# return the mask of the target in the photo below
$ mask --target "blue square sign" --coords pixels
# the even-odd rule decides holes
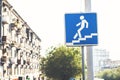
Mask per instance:
[[[74,14],[65,14],[65,27],[66,41],[66,45],[69,46],[77,46],[92,45],[96,45],[98,44],[98,40],[97,25],[97,17],[96,13],[81,13],[77,14],[78,13]]]

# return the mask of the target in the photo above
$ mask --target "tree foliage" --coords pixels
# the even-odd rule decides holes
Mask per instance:
[[[81,57],[80,50],[79,48],[62,46],[57,47],[51,48],[50,52],[49,50],[47,57],[43,60],[45,61],[43,66],[42,68],[47,77],[52,78],[52,80],[67,80],[71,77],[74,77],[81,74]]]
[[[120,68],[117,68],[113,69],[108,69],[103,71],[99,73],[98,74],[97,76],[104,79],[105,80],[120,80]]]

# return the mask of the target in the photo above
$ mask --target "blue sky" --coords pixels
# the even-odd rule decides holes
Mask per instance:
[[[65,27],[64,14],[67,13],[79,13],[83,11],[84,11],[84,6],[83,2],[84,0],[45,0],[8,0],[9,3],[13,5],[13,7],[19,14],[24,19],[37,35],[41,38],[42,42],[42,53],[43,55],[45,51],[48,47],[52,46],[55,46],[61,44],[65,44]],[[120,55],[119,56],[120,52],[119,46],[120,42],[120,38],[119,33],[120,35],[119,27],[120,11],[119,6],[120,8],[119,1],[120,0],[90,0],[92,1],[91,4],[92,9],[91,12],[96,12],[98,16],[98,27],[99,41],[99,45],[94,47],[99,48],[105,49],[110,52],[110,58],[115,59],[119,59]]]

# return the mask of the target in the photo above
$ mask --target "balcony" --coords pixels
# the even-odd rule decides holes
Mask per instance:
[[[7,57],[6,56],[2,56],[1,58],[1,62],[4,63],[7,61]]]
[[[19,29],[15,32],[19,35],[21,35],[22,34],[21,29]]]
[[[30,60],[27,60],[27,64],[30,65]]]
[[[26,64],[26,60],[23,60],[23,64],[25,65]]]
[[[5,54],[7,52],[6,49],[2,49],[3,54]]]
[[[16,41],[12,41],[11,45],[12,47],[16,47],[17,44]]]
[[[12,63],[9,63],[7,67],[8,68],[12,68]]]
[[[17,24],[13,23],[10,24],[11,30],[17,30]]]
[[[2,36],[2,42],[5,43],[10,43],[10,36]]]
[[[3,70],[4,75],[7,71],[5,70]]]
[[[17,59],[17,64],[20,65],[21,64],[21,60],[19,59]]]
[[[2,42],[6,42],[7,38],[7,36],[2,36]]]

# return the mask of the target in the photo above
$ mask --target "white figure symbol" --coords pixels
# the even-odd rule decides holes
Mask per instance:
[[[81,32],[84,28],[88,28],[88,23],[86,19],[85,20],[83,15],[81,16],[80,17],[81,22],[77,23],[76,26],[79,27],[77,26],[81,27],[77,30],[77,32],[74,36],[73,38],[76,39],[78,36],[78,40],[80,38],[82,38]]]

